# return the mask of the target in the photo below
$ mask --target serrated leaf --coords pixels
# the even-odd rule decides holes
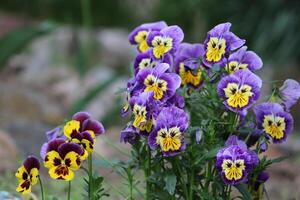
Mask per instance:
[[[249,190],[248,189],[246,184],[240,184],[235,186],[239,191],[243,197],[243,200],[252,200],[252,196]]]
[[[173,195],[175,191],[177,180],[176,176],[173,174],[168,174],[170,175],[166,175],[166,177],[164,178],[165,184],[165,188],[163,188],[169,192],[169,194]]]

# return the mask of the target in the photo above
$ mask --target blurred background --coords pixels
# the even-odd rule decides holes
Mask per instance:
[[[105,185],[111,195],[110,199],[123,199],[127,192],[120,173],[110,167],[119,160],[129,160],[130,147],[119,143],[119,132],[125,126],[127,119],[121,119],[120,110],[124,96],[120,91],[126,86],[136,49],[128,44],[127,38],[129,31],[142,23],[163,20],[170,25],[177,24],[185,31],[185,42],[203,42],[207,31],[217,24],[228,21],[233,24],[232,31],[247,41],[247,46],[261,57],[265,67],[258,73],[264,78],[264,95],[268,94],[272,86],[271,80],[284,80],[290,77],[300,82],[300,0],[247,0],[243,1],[237,0],[224,1],[214,0],[100,0],[1,0],[0,7],[0,171],[0,191],[8,191],[15,195],[15,186],[16,182],[12,173],[27,154],[39,155],[39,148],[46,139],[45,132],[61,124],[78,110],[85,110],[104,123],[108,133],[97,140],[97,164],[101,174],[107,177]],[[300,199],[300,124],[300,104],[293,107],[292,113],[295,119],[295,130],[286,143],[270,147],[267,153],[271,158],[289,154],[290,159],[270,167],[271,178],[266,186],[270,199]],[[51,181],[48,191],[58,190],[57,194],[63,196],[67,188],[67,184]],[[82,180],[75,180],[79,188]],[[80,199],[80,195],[74,195],[74,199]]]

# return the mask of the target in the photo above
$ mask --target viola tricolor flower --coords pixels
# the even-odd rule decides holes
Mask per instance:
[[[186,85],[195,88],[199,88],[203,82],[201,78],[202,72],[202,67],[200,63],[200,57],[204,52],[204,48],[202,44],[195,44],[181,43],[175,55],[175,64],[176,72],[180,75],[181,79],[181,85],[184,86]]]
[[[279,90],[279,97],[281,98],[282,102],[281,102],[284,106],[286,110],[288,110],[295,104],[296,104],[300,97],[300,86],[298,82],[292,79],[287,79],[284,83],[282,87]]]
[[[224,103],[227,108],[234,112],[242,113],[252,105],[259,97],[260,93],[260,89],[262,85],[261,79],[256,75],[247,69],[242,69],[244,70],[239,70],[232,74],[228,76],[223,77],[220,81],[218,85],[217,91],[219,96],[224,99]]]
[[[286,112],[280,104],[274,103],[263,103],[254,107],[254,112],[255,112],[258,129],[262,130],[266,135],[268,137],[272,139],[273,143],[281,143],[285,141],[287,137],[291,132],[293,128],[293,119],[290,113]]]
[[[153,55],[155,59],[159,59],[163,58],[166,54],[170,53],[174,53],[177,49],[179,45],[182,41],[184,37],[184,34],[180,27],[176,26],[169,26],[159,31],[151,31],[147,39],[147,44],[151,47],[152,55]]]
[[[242,69],[246,69],[246,68],[253,72],[254,71],[259,69],[262,67],[263,63],[261,59],[255,52],[251,51],[247,51],[247,47],[246,46],[239,49],[239,50],[231,54],[228,59],[227,63],[225,67],[226,71],[230,74],[231,74],[238,70]]]
[[[242,46],[245,42],[245,40],[243,40],[236,36],[234,33],[230,32],[231,23],[223,23],[216,26],[211,30],[207,33],[207,36],[205,41],[204,44],[205,51],[203,57],[203,63],[208,67],[212,67],[212,66],[217,64],[221,66],[225,64],[226,62],[226,57],[228,57],[230,52],[231,51],[235,50]]]
[[[81,164],[81,157],[84,153],[80,145],[73,143],[66,143],[64,140],[60,139],[56,139],[51,141],[48,145],[47,153],[45,157],[44,164],[44,166],[50,171],[48,171],[51,178],[56,179],[68,181],[72,180],[74,177],[74,171],[79,169]]]
[[[136,143],[139,138],[139,135],[137,129],[132,126],[133,125],[129,125],[121,131],[120,140],[120,142],[128,143],[132,144],[132,145]]]
[[[184,134],[188,127],[189,119],[187,114],[181,109],[173,106],[171,107],[166,107],[162,109],[155,120],[156,124],[155,129],[151,133],[148,140],[148,143],[151,149],[155,149],[159,148],[165,156],[173,156],[181,152],[186,149],[186,144],[184,138]]]
[[[168,98],[172,97],[175,93],[177,88],[179,88],[180,84],[180,78],[177,74],[173,73],[169,73],[165,72],[169,69],[170,66],[168,64],[164,63],[160,63],[154,68],[147,68],[141,71],[137,74],[136,81],[136,85],[134,90],[137,90],[143,92],[148,92],[152,91],[154,100],[162,101],[166,101]]]
[[[216,164],[217,169],[218,169],[223,180],[226,184],[235,185],[247,182],[247,177],[251,172],[253,168],[257,165],[259,160],[257,155],[252,151],[247,149],[247,147],[245,143],[237,138],[237,136],[230,136],[225,144],[226,146],[217,153]]]
[[[160,60],[155,59],[152,55],[151,52],[151,50],[149,50],[143,53],[138,54],[135,59],[134,64],[134,72],[135,76],[137,75],[140,70],[147,68],[153,68],[159,63],[168,63],[171,67],[172,63],[172,59],[171,55],[168,54],[165,56]]]
[[[84,153],[83,154],[80,159],[83,161],[84,160],[88,157],[88,155],[92,153],[94,148],[95,142],[95,141],[91,135],[88,131],[84,131],[77,134],[73,137],[71,138],[70,142],[75,143],[81,145]]]
[[[40,164],[37,158],[33,156],[29,156],[23,163],[23,165],[19,168],[15,174],[15,175],[18,180],[19,184],[15,191],[25,194],[31,193],[32,187],[34,185],[38,182],[38,178],[39,174]]]
[[[147,43],[147,38],[150,32],[153,31],[159,31],[164,28],[168,26],[167,25],[164,21],[158,21],[160,22],[147,23],[143,24],[140,26],[134,29],[129,35],[129,42],[134,45],[137,45],[137,49],[141,52],[144,52],[149,49],[149,47]]]

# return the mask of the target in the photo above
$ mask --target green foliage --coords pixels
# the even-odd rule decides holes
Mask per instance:
[[[168,194],[173,195],[175,191],[177,180],[176,176],[173,174],[167,174],[164,179],[165,183],[165,187],[164,189],[165,189],[170,193]]]

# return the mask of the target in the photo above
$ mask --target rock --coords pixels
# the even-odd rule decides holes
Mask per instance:
[[[0,166],[0,173],[2,173],[6,171],[14,170],[16,168],[17,160],[17,149],[16,145],[13,140],[11,136],[2,130],[0,130],[0,148],[1,146],[0,155],[0,161],[1,159]]]

